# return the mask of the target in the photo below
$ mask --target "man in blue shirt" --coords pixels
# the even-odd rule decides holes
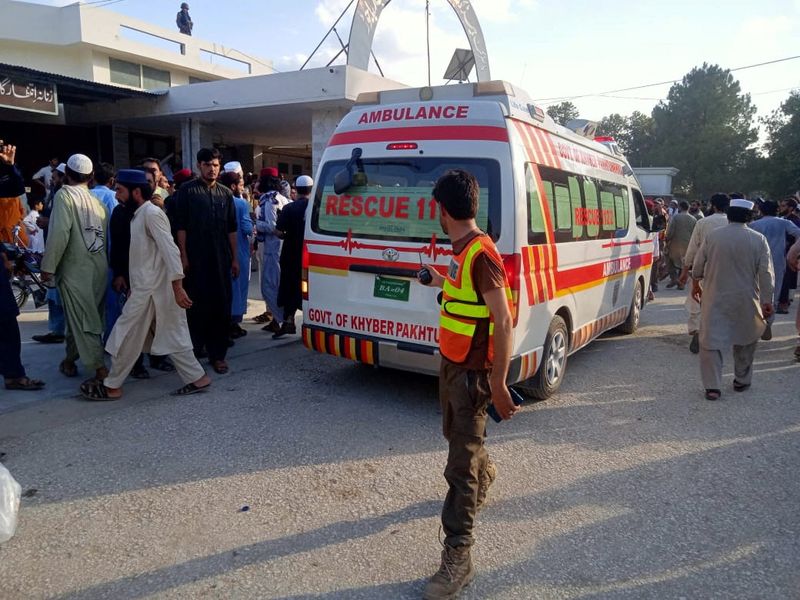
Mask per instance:
[[[90,192],[107,208],[107,213],[109,218],[117,204],[117,202],[113,188],[114,184],[115,169],[113,165],[104,162],[97,165],[94,175],[94,186],[90,188]]]
[[[786,244],[787,236],[796,240],[800,237],[800,229],[793,222],[778,217],[778,203],[771,201],[762,201],[759,208],[763,216],[756,221],[751,222],[749,226],[766,237],[770,249],[776,283],[773,301],[773,305],[777,305],[778,297],[786,268]],[[762,337],[764,341],[772,338],[771,325],[774,319],[774,314],[767,319],[767,327]]]

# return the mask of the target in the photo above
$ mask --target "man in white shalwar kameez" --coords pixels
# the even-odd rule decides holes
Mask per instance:
[[[212,383],[193,354],[185,311],[192,303],[182,286],[183,274],[179,251],[173,240],[168,220],[164,212],[149,201],[152,191],[143,172],[136,170],[120,170],[116,180],[117,200],[123,203],[132,203],[136,208],[131,223],[131,236],[129,270],[130,290],[129,296],[106,344],[106,350],[112,357],[112,369],[102,384],[83,386],[84,397],[93,400],[117,399],[122,396],[122,385],[142,351],[154,353],[160,356],[169,355],[185,385],[172,395],[185,395],[201,391]]]
[[[743,391],[750,387],[755,348],[766,326],[766,319],[775,312],[772,303],[775,280],[768,242],[764,236],[746,226],[752,215],[753,203],[746,200],[731,200],[728,212],[729,224],[708,233],[703,244],[695,256],[692,267],[693,295],[701,304],[700,355],[700,370],[707,400],[717,400],[721,395],[722,365],[722,352],[733,345],[734,375],[733,387],[735,391]]]

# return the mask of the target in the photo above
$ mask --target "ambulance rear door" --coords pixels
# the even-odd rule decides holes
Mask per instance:
[[[508,136],[500,107],[493,103],[497,127],[477,127],[470,131],[469,120],[458,130],[426,122],[425,126],[366,127],[334,136],[322,159],[306,229],[307,301],[304,307],[304,322],[313,327],[387,341],[404,352],[421,354],[419,362],[410,358],[391,360],[387,351],[378,363],[429,373],[435,371],[434,355],[438,346],[438,289],[424,287],[415,280],[421,264],[433,264],[444,273],[452,256],[451,243],[440,227],[438,207],[431,193],[437,179],[449,169],[466,169],[478,179],[480,190],[478,226],[498,241],[505,221],[510,229],[503,243],[513,249],[513,184]],[[350,184],[342,190],[343,173],[349,174]],[[356,110],[348,116],[357,124],[359,117]],[[399,364],[408,359],[415,364]],[[450,140],[448,132],[458,136]]]

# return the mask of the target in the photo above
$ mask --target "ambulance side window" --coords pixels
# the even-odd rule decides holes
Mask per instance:
[[[614,193],[616,225],[617,231],[617,236],[624,235],[628,228],[628,217],[627,210],[628,202],[626,190],[617,188]]]
[[[588,239],[592,239],[597,238],[599,231],[599,221],[596,217],[599,213],[597,187],[595,183],[592,179],[586,178],[583,183],[583,192],[586,211],[587,215],[586,222],[586,235]]]
[[[609,238],[613,237],[616,228],[615,217],[615,204],[613,192],[608,186],[603,186],[600,191],[601,215],[600,213],[601,229],[601,238]]]
[[[565,185],[556,182],[554,188],[556,209],[557,235],[557,241],[566,240],[562,237],[557,234],[565,231],[571,232],[572,222],[571,202],[569,188]]]
[[[580,185],[577,176],[571,175],[567,178],[570,192],[571,204],[571,212],[573,216],[572,236],[574,241],[582,240],[584,236],[584,226],[578,216],[582,210],[582,205]]]
[[[528,245],[546,244],[546,225],[539,196],[539,193],[533,169],[530,163],[526,163],[525,168],[526,198],[527,202],[528,224]]]
[[[632,187],[635,214],[636,216],[636,226],[647,232],[650,232],[650,221],[642,195],[640,191]]]

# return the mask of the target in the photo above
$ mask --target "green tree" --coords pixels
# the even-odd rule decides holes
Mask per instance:
[[[627,128],[624,140],[624,150],[631,165],[635,167],[651,166],[655,166],[651,161],[655,141],[654,138],[654,118],[638,111],[634,111],[627,119]]]
[[[633,167],[648,165],[648,159],[652,148],[653,140],[652,132],[653,128],[653,119],[645,114],[636,111],[629,116],[625,117],[617,113],[605,117],[599,122],[597,131],[599,136],[613,136]]]
[[[598,122],[597,133],[598,136],[611,136],[622,146],[623,140],[627,134],[628,124],[628,119],[617,113],[613,113],[603,118]]]
[[[766,132],[768,140],[765,146],[768,156],[766,171],[768,175],[764,184],[774,199],[779,199],[785,195],[792,194],[800,190],[800,91],[793,91],[787,100],[775,111],[769,117],[762,119]]]
[[[579,110],[571,101],[565,101],[558,104],[552,105],[546,109],[547,114],[558,124],[564,125],[571,120],[579,118]]]
[[[719,190],[730,190],[738,180],[739,173],[749,158],[748,147],[756,141],[758,131],[751,126],[756,109],[752,104],[749,94],[742,94],[740,86],[729,71],[714,65],[704,65],[689,72],[680,83],[674,84],[669,91],[666,101],[659,102],[653,111],[653,145],[650,160],[661,165],[677,167],[680,171],[674,183],[678,192],[706,197]]]

